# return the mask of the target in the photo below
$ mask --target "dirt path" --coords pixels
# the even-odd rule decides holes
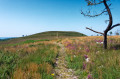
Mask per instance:
[[[58,58],[56,59],[57,61],[56,60],[56,65],[55,69],[56,79],[78,79],[77,76],[74,75],[74,71],[72,69],[68,69],[67,67],[67,63],[65,59],[65,58],[67,55],[65,52],[65,48],[62,44],[58,43],[57,44],[61,47]]]

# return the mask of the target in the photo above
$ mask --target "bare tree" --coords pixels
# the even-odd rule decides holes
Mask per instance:
[[[109,23],[108,24],[106,28],[103,33],[101,32],[96,31],[90,28],[86,27],[86,29],[88,29],[96,33],[102,34],[104,36],[104,40],[103,45],[104,49],[107,49],[107,35],[108,31],[109,31],[115,27],[118,26],[120,26],[120,23],[113,25],[113,21],[112,14],[110,8],[111,4],[107,4],[109,3],[107,2],[111,0],[85,0],[90,8],[90,6],[96,6],[102,4],[104,4],[105,8],[100,12],[102,13],[91,15],[91,10],[88,10],[85,14],[85,11],[84,13],[82,9],[81,12],[81,14],[85,16],[91,17],[95,17],[99,16],[103,14],[106,14],[106,12],[109,17],[109,18],[110,19],[105,21]]]

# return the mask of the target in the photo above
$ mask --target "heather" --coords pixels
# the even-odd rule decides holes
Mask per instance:
[[[76,71],[76,75],[80,76],[79,77],[79,79],[85,79],[83,78],[94,79],[116,79],[120,78],[120,60],[119,62],[120,58],[120,52],[119,54],[120,50],[119,47],[120,41],[120,37],[118,36],[109,36],[108,39],[108,49],[106,50],[103,49],[103,40],[102,42],[103,38],[100,36],[92,36],[90,37],[83,37],[68,39],[63,40],[62,42],[65,46],[66,48],[66,52],[68,55],[66,58],[66,59],[68,62],[68,67],[74,69]]]

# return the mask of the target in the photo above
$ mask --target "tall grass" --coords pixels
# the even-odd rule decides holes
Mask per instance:
[[[106,50],[104,50],[102,45],[103,43],[103,38],[101,37],[83,37],[71,39],[66,39],[61,42],[65,45],[67,54],[68,54],[68,57],[66,59],[68,62],[68,67],[74,69],[76,71],[76,75],[80,76],[79,77],[79,79],[87,79],[85,78],[90,79],[119,79],[120,77],[120,36],[112,36],[108,37],[108,49]]]
[[[10,77],[10,75],[12,75],[17,64],[18,56],[17,55],[10,52],[4,52],[0,51],[0,79],[9,79]]]
[[[51,75],[53,72],[54,65],[56,60],[55,60],[58,53],[59,47],[55,45],[49,41],[48,42],[36,41],[32,42],[34,41],[28,41],[26,42],[25,40],[25,43],[16,45],[0,46],[0,48],[2,52],[0,54],[1,57],[0,62],[0,78],[5,79],[9,78],[14,79],[52,79],[55,77]]]

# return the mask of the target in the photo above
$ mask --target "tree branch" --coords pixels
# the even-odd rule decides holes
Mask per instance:
[[[92,17],[96,17],[101,15],[106,12],[108,11],[105,11],[105,10],[98,14],[94,15],[87,14],[85,13],[81,10],[81,14],[85,16]]]
[[[98,0],[84,0],[88,3],[88,7],[89,6],[97,5],[103,3],[103,0],[99,0],[99,2],[96,1]],[[106,2],[109,1],[111,0],[106,0]]]
[[[103,32],[107,33],[111,28],[113,22],[112,17],[112,15],[109,7],[106,1],[107,0],[103,0],[103,2],[107,10],[109,17],[109,23],[105,31]]]
[[[120,23],[113,25],[110,29],[110,30],[114,28],[115,27],[120,26]]]
[[[87,27],[85,28],[88,29],[96,33],[102,34],[103,35],[105,33],[98,32],[94,30]]]
[[[94,1],[86,0],[87,4],[88,2],[88,6],[90,6],[97,5],[103,3],[103,1],[99,1],[97,4],[95,0]]]
[[[83,12],[82,8],[81,10],[81,14],[88,17],[96,17],[101,15],[105,13],[106,11],[108,15],[109,14],[111,14],[109,12],[110,12],[109,6],[110,8],[111,4],[107,5],[107,3],[105,3],[110,0],[105,0],[103,1],[99,0],[98,4],[97,2],[96,4],[96,0],[86,0],[86,1],[88,4],[88,6],[98,5],[99,4],[104,3],[105,6],[105,9],[102,10],[101,13],[91,15],[90,13],[91,13],[90,9],[89,11],[85,13],[86,12]],[[109,10],[109,11],[108,13],[108,8]],[[104,1],[105,1],[105,2],[104,2]]]

